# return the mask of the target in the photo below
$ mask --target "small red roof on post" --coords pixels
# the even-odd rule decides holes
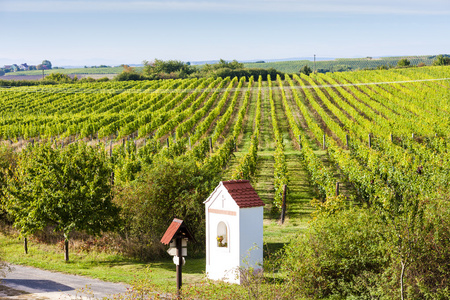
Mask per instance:
[[[177,234],[180,238],[180,236],[189,240],[195,242],[195,239],[186,225],[182,220],[175,218],[174,219],[166,231],[164,235],[161,240],[161,243],[168,245]]]
[[[234,200],[239,207],[240,208],[244,208],[264,206],[265,205],[254,189],[249,180],[232,180],[230,181],[223,181],[222,183]]]

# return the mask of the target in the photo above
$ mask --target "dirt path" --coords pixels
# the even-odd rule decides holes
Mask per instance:
[[[96,279],[81,276],[64,274],[62,273],[47,271],[31,267],[12,265],[12,271],[7,273],[5,278],[0,280],[0,299],[34,299],[32,300],[42,299],[101,299],[105,297],[112,298],[112,295],[126,293],[128,286],[124,284],[106,282]]]

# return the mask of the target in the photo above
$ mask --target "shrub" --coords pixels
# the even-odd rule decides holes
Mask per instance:
[[[370,212],[362,209],[351,209],[326,216],[321,216],[313,221],[307,233],[300,236],[286,247],[284,256],[282,260],[282,269],[285,273],[287,285],[293,294],[297,294],[305,297],[320,298],[336,295],[343,297],[357,296],[363,298],[373,296],[376,281],[388,263],[388,256],[386,256],[386,245],[381,234],[384,230],[382,226]]]

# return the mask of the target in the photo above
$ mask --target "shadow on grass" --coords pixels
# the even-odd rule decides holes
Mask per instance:
[[[94,261],[86,262],[81,265],[76,262],[68,262],[68,264],[77,264],[80,269],[88,269],[95,266],[120,267],[124,267],[129,266],[138,267],[142,269],[149,267],[150,269],[154,268],[158,268],[167,270],[171,271],[175,271],[175,265],[171,256],[166,258],[161,258],[157,260],[153,261],[142,261],[131,259],[121,258],[123,259],[112,259],[108,260]],[[202,273],[205,269],[205,258],[192,258],[186,257],[186,264],[183,268],[183,273],[188,273],[195,274]]]
[[[278,242],[270,242],[264,244],[264,259],[270,258],[273,254],[274,255],[286,245],[288,243]]]

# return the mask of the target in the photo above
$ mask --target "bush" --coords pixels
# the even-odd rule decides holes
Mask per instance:
[[[135,80],[133,81],[144,80],[148,79],[146,78],[140,74],[133,72],[127,72],[125,71],[121,73],[114,77],[115,80],[120,81],[128,81]]]
[[[362,298],[368,298],[375,293],[376,282],[388,263],[388,256],[386,256],[386,244],[382,237],[383,227],[371,213],[362,209],[351,209],[327,216],[323,215],[314,220],[306,234],[300,236],[285,248],[285,253],[282,259],[282,269],[286,273],[287,287],[291,289],[291,293],[313,298],[321,298],[336,295],[343,297],[356,296]]]

